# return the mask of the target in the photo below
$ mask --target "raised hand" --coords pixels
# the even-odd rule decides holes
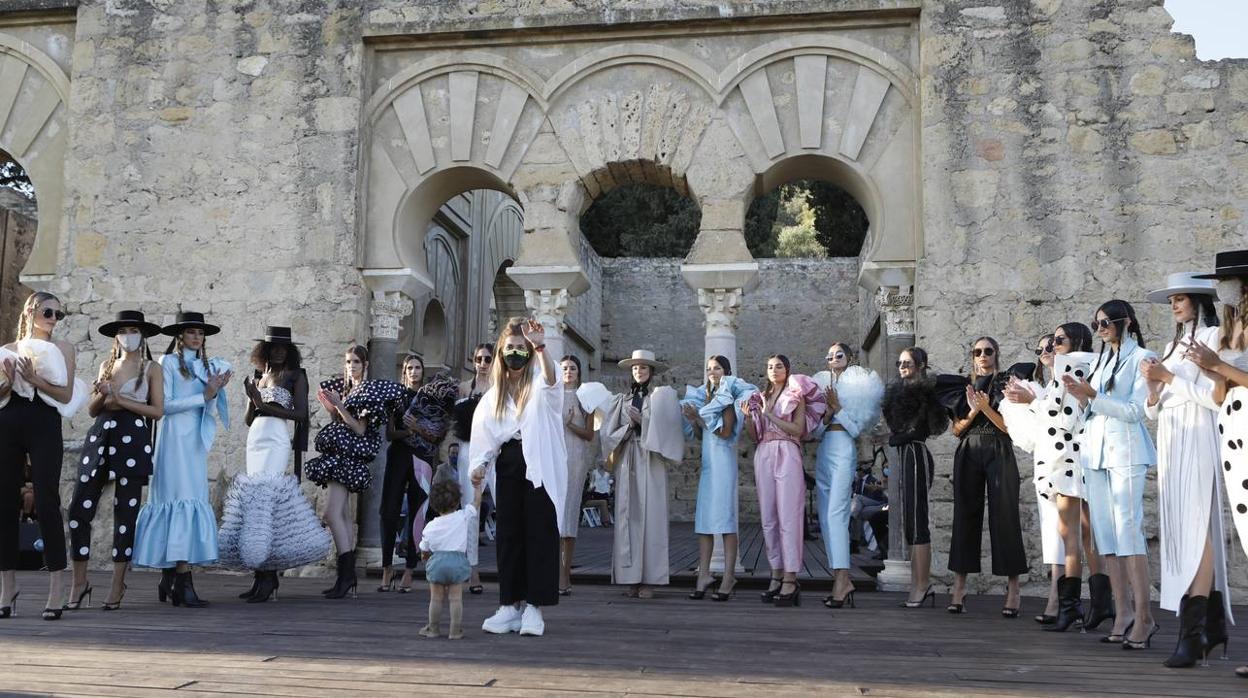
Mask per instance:
[[[1079,399],[1083,403],[1096,397],[1096,390],[1091,387],[1087,381],[1068,375],[1063,375],[1062,380],[1063,384],[1067,392]]]
[[[528,318],[521,326],[522,333],[526,340],[535,346],[544,346],[545,342],[545,329],[543,325],[532,318]]]
[[[1035,395],[1020,381],[1015,376],[1011,376],[1009,381],[1003,392],[1006,399],[1012,403],[1027,404],[1034,401]]]
[[[1180,343],[1180,346],[1184,351],[1183,357],[1199,366],[1202,370],[1213,371],[1223,362],[1217,353],[1208,347],[1200,343],[1185,340]]]
[[[1139,367],[1141,375],[1147,379],[1150,383],[1169,383],[1173,374],[1167,367],[1155,358],[1149,358],[1141,362]]]
[[[641,412],[636,407],[629,405],[626,409],[626,413],[630,420],[635,425],[640,424],[641,420]]]
[[[253,405],[257,408],[261,407],[263,403],[263,399],[260,391],[256,384],[254,379],[248,377],[244,379],[244,387],[246,394]]]
[[[23,379],[29,383],[33,384],[37,378],[34,362],[28,357],[20,356],[17,358],[16,369]]]
[[[15,373],[15,366],[12,359],[4,359],[0,364],[0,371],[2,371],[7,381],[11,383]]]
[[[971,384],[965,387],[965,398],[970,409],[970,414],[973,415],[980,411],[977,402],[976,392]]]

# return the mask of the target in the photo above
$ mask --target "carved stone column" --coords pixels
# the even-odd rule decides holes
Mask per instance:
[[[736,339],[737,315],[740,308],[743,292],[741,288],[719,289],[697,288],[697,296],[699,305],[705,316],[705,354],[707,358],[713,355],[723,355],[735,366],[737,362],[736,350],[737,346]]]
[[[566,327],[565,320],[570,294],[566,288],[557,288],[553,289],[531,289],[524,292],[526,305],[534,317],[545,329],[547,354],[557,363],[564,354],[564,331]]]
[[[875,300],[883,330],[885,366],[886,371],[894,366],[901,352],[913,345],[915,340],[915,313],[912,286],[882,286],[876,291]],[[887,490],[889,501],[892,505],[889,509],[889,554],[884,569],[876,579],[882,591],[908,591],[910,580],[910,568],[909,557],[904,538],[903,508],[901,504],[900,462],[896,448],[887,447],[888,459],[891,467]]]
[[[401,331],[401,321],[411,315],[414,308],[414,302],[402,291],[387,291],[377,290],[372,293],[370,309],[371,338],[369,342],[369,378],[378,379],[397,380],[397,361],[398,341]],[[382,447],[378,457],[369,465],[373,475],[374,485],[365,491],[359,498],[357,511],[359,527],[357,547],[364,566],[371,567],[379,564],[380,548],[380,530],[379,511],[385,465],[386,449]]]

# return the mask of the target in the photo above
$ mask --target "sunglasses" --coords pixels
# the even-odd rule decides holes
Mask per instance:
[[[51,319],[55,318],[58,322],[62,320],[66,317],[66,313],[60,310],[55,310],[51,308],[44,308],[42,311],[42,317],[46,319]]]
[[[906,360],[898,360],[896,363],[897,368],[909,368],[914,367],[914,363],[910,361]]]
[[[972,356],[977,357],[983,356],[986,357],[991,357],[995,355],[995,350],[991,347],[987,347],[985,348],[974,348],[972,351]]]
[[[837,353],[827,355],[824,359],[828,361],[839,360],[843,360],[846,356],[844,352],[835,352]]]
[[[1067,344],[1068,338],[1061,336],[1054,338],[1051,343],[1053,347],[1058,347],[1063,346]]]
[[[482,356],[478,356],[474,358],[474,363],[482,363],[487,364],[492,363],[493,357],[488,355],[484,355]]]
[[[1101,329],[1107,329],[1115,323],[1125,320],[1125,318],[1121,319],[1114,319],[1116,320],[1104,319],[1095,320],[1089,324],[1093,332],[1095,332]]]
[[[1042,354],[1051,353],[1053,352],[1056,341],[1051,341],[1040,347],[1038,347],[1033,350],[1036,356],[1041,356]]]

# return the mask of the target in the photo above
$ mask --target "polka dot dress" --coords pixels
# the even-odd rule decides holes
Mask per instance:
[[[345,397],[344,404],[351,416],[366,422],[365,434],[359,434],[341,422],[332,422],[321,429],[314,443],[319,456],[308,461],[303,470],[309,480],[323,487],[332,482],[339,482],[351,492],[360,492],[368,488],[372,483],[371,461],[377,456],[380,446],[380,429],[384,426],[392,411],[405,404],[411,393],[397,383],[385,380],[367,380]],[[341,393],[344,386],[343,378],[338,377],[321,382],[320,388]]]
[[[153,462],[150,427],[145,419],[127,411],[106,411],[98,417],[88,433],[79,460],[79,471],[73,499],[69,508],[69,520],[72,560],[89,560],[92,524],[95,514],[104,503],[104,487],[112,479],[115,485],[111,504],[114,510],[112,560],[116,562],[128,562],[132,557],[135,533],[135,524],[140,508],[142,489],[152,474]]]
[[[1055,361],[1055,376],[1043,401],[1037,408],[1042,425],[1037,434],[1034,455],[1034,477],[1038,496],[1055,502],[1058,494],[1082,498],[1084,494],[1080,438],[1085,411],[1076,398],[1065,391],[1060,378],[1067,373],[1078,379],[1085,379],[1090,373],[1091,367],[1087,358],[1058,355]]]
[[[1243,548],[1248,552],[1248,388],[1237,387],[1229,391],[1219,411],[1218,424],[1218,434],[1224,476],[1233,519]]]

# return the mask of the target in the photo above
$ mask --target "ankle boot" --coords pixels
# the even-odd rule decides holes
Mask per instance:
[[[1205,631],[1208,600],[1205,596],[1190,596],[1184,595],[1180,605],[1180,628],[1178,642],[1172,655],[1164,662],[1164,666],[1172,668],[1192,667],[1205,657],[1203,641]]]
[[[257,588],[255,593],[246,601],[249,603],[260,603],[268,601],[272,597],[276,601],[276,592],[278,584],[277,579],[277,573],[272,571],[256,573],[259,575]]]
[[[162,568],[161,573],[161,579],[158,585],[158,598],[161,603],[165,602],[172,592],[175,576],[176,568]]]
[[[1221,591],[1213,590],[1208,596],[1204,635],[1202,641],[1204,654],[1207,658],[1218,645],[1222,645],[1222,659],[1227,659],[1229,640],[1226,625],[1224,600]]]
[[[326,594],[324,598],[337,599],[343,598],[350,593],[354,596],[357,586],[357,581],[355,569],[355,550],[340,555],[338,561],[339,575],[338,580],[333,590]]]
[[[1084,620],[1084,629],[1095,630],[1104,620],[1113,620],[1116,616],[1113,603],[1112,589],[1109,577],[1104,574],[1094,574],[1089,577],[1088,582],[1090,598],[1089,610]]]
[[[1073,625],[1083,622],[1083,612],[1080,600],[1081,588],[1081,579],[1062,576],[1058,581],[1059,610],[1055,624],[1045,627],[1045,631],[1064,632]]]
[[[175,579],[172,592],[172,602],[173,606],[184,606],[192,608],[199,608],[207,606],[209,603],[199,598],[194,588],[190,571],[183,573],[175,573]]]
[[[255,571],[253,574],[253,582],[250,588],[246,591],[238,595],[238,598],[246,600],[251,598],[255,595],[260,584],[260,582],[263,572]]]
[[[336,559],[335,576],[335,581],[332,585],[321,592],[323,596],[327,597],[337,591],[341,585],[346,571],[346,565],[347,553],[339,553]]]

